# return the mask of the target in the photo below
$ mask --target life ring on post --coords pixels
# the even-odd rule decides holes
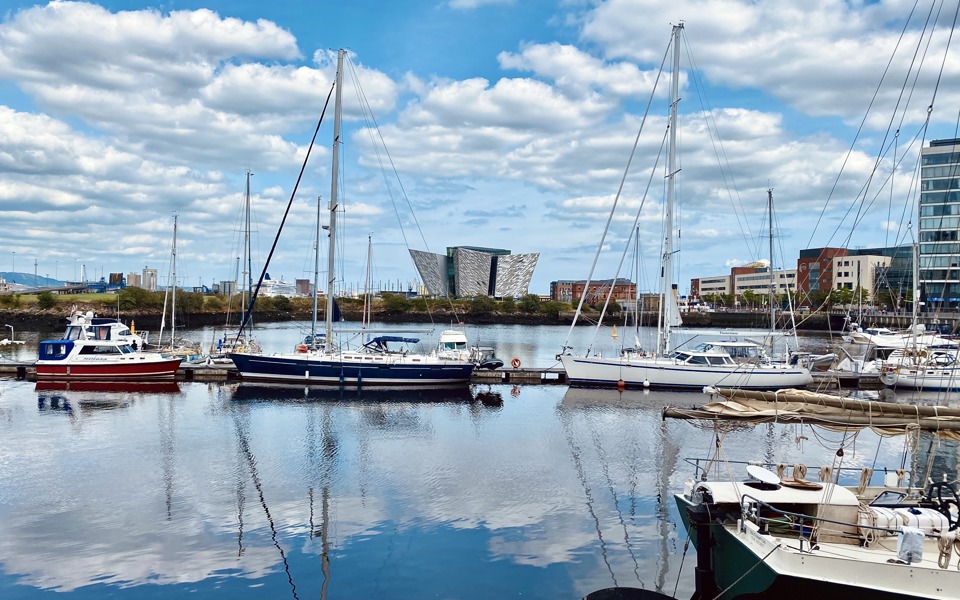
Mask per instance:
[[[511,366],[515,369],[519,368],[521,366],[521,362],[519,358],[515,357],[511,360]]]

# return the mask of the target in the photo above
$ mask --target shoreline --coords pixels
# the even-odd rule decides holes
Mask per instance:
[[[500,313],[480,314],[445,310],[436,312],[414,311],[373,311],[372,318],[377,322],[394,324],[405,323],[425,323],[459,325],[570,325],[574,316],[574,311],[551,314],[514,312],[509,314]],[[45,310],[34,306],[15,309],[0,309],[0,325],[8,324],[19,330],[56,330],[62,328],[73,310],[93,311],[98,317],[117,318],[116,308],[92,304],[78,304],[69,308],[58,306]],[[769,327],[769,314],[749,311],[726,311],[706,313],[683,313],[683,328],[734,328],[765,329]],[[845,325],[845,315],[837,313],[797,316],[797,330],[840,333]],[[212,326],[226,326],[228,316],[226,312],[204,312],[188,313],[178,317],[178,327],[189,328]],[[160,310],[120,311],[119,320],[128,324],[134,322],[139,329],[156,329],[160,324],[162,315]],[[299,310],[254,312],[254,319],[257,323],[311,320],[312,312]],[[594,313],[583,313],[577,326],[594,326],[598,315]],[[343,322],[360,322],[362,317],[361,312],[347,310],[343,312]],[[656,326],[656,314],[642,315],[643,326]],[[785,329],[791,324],[782,315],[777,322],[778,328]],[[611,324],[622,322],[621,316],[610,319]]]

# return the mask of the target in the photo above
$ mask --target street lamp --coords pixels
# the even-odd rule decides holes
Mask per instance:
[[[16,272],[15,265],[15,251],[12,251],[12,272],[14,273]]]

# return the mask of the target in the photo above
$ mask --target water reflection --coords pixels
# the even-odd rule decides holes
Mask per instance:
[[[299,385],[291,384],[244,382],[232,386],[232,399],[238,401],[298,402],[316,402],[339,401],[365,403],[395,403],[399,402],[412,403],[468,403],[480,400],[468,386],[454,386],[418,388],[390,387],[376,387],[356,389],[333,386]],[[489,391],[481,397],[486,398]]]
[[[683,597],[691,594],[694,557],[684,557],[684,535],[672,498],[692,471],[682,458],[706,456],[715,449],[715,430],[661,418],[662,406],[702,403],[700,394],[538,386],[478,386],[457,390],[386,390],[358,395],[312,386],[183,383],[171,392],[48,389],[18,382],[1,382],[0,399],[0,597],[33,598],[55,589],[70,597],[178,597],[185,594],[262,597],[338,597],[575,598],[612,585],[643,587]],[[772,457],[775,461],[830,464],[840,436],[813,438],[799,449],[796,428],[780,426],[722,432],[727,458]],[[877,448],[864,437],[845,454],[848,465],[878,460]],[[112,410],[85,409],[84,399],[115,403]],[[50,414],[66,414],[65,404],[83,419],[50,418]],[[902,450],[902,440],[879,455],[881,460]]]

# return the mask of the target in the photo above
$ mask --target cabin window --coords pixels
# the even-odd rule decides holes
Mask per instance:
[[[692,356],[688,362],[688,364],[699,364],[704,365],[709,364],[706,356]]]

